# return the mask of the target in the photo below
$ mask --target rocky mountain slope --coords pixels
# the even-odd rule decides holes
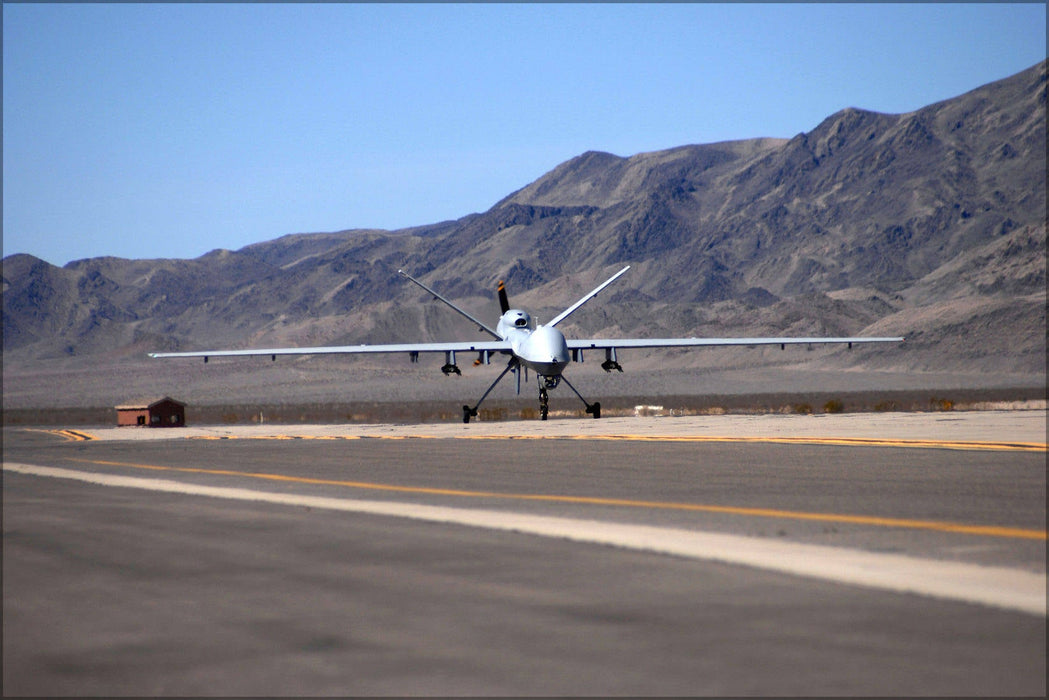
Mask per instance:
[[[59,268],[25,254],[3,259],[3,350],[6,374],[44,361],[89,368],[93,363],[140,360],[149,350],[377,342],[476,337],[476,328],[432,303],[396,273],[402,267],[485,318],[496,317],[495,283],[506,279],[512,301],[548,319],[624,263],[635,269],[563,326],[566,332],[604,335],[901,334],[908,338],[904,346],[819,351],[820,361],[839,367],[1025,374],[1044,379],[1046,326],[1046,62],[1013,76],[905,115],[881,114],[850,108],[830,116],[810,132],[787,139],[758,139],[683,147],[626,157],[591,151],[569,161],[480,214],[408,230],[289,235],[234,251],[217,250],[193,260],[87,259]],[[711,361],[709,352],[642,353],[649,366],[700,367]],[[738,366],[786,362],[778,356],[741,350],[717,353],[715,362]]]

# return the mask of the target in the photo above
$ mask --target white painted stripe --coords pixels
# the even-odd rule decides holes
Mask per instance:
[[[169,480],[122,476],[15,463],[4,463],[3,470],[40,476],[76,480],[94,484],[191,495],[390,516],[516,532],[746,566],[846,584],[976,603],[1046,617],[1046,574],[1001,567],[990,567],[839,548],[668,528],[507,512],[266,492],[250,489],[206,486]]]

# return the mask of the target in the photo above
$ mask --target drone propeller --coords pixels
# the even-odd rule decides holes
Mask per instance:
[[[500,280],[497,288],[501,311],[504,315],[510,308],[507,293],[503,281]]]

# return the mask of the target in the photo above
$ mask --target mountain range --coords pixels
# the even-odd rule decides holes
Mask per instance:
[[[904,335],[902,346],[820,351],[818,357],[836,367],[893,371],[1023,375],[1044,384],[1046,349],[1046,62],[1013,76],[907,114],[885,114],[851,108],[835,113],[811,130],[788,139],[762,138],[681,147],[626,157],[591,151],[569,160],[480,214],[399,231],[363,230],[289,235],[233,251],[219,249],[195,259],[132,260],[110,257],[77,260],[60,268],[24,253],[3,258],[3,348],[5,380],[50,362],[87,370],[101,361],[139,363],[147,351],[470,339],[478,329],[431,301],[396,273],[403,268],[484,319],[496,318],[495,285],[505,279],[512,302],[548,319],[625,263],[632,271],[562,326],[567,333],[607,336]],[[640,355],[643,366],[705,366],[704,352],[665,351]],[[736,366],[783,363],[779,355],[719,351],[718,360]]]

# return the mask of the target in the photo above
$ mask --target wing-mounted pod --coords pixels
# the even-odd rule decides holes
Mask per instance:
[[[441,371],[447,376],[453,374],[453,373],[461,377],[461,372],[456,363],[455,350],[445,350],[446,362],[441,368]]]
[[[610,347],[605,349],[605,360],[601,365],[603,370],[610,373],[611,371],[615,370],[619,372],[624,372],[617,360],[616,348]]]

